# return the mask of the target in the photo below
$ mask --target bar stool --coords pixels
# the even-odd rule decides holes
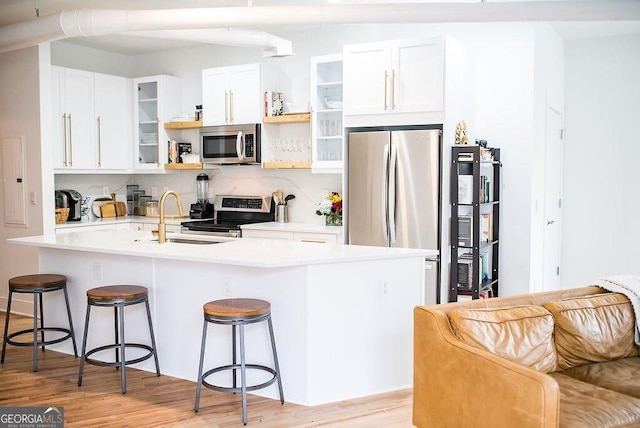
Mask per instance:
[[[77,351],[66,285],[67,279],[64,275],[52,274],[33,274],[9,278],[9,291],[5,322],[5,326],[0,364],[4,364],[6,345],[23,346],[33,346],[33,371],[38,372],[38,347],[42,347],[42,351],[45,352],[45,346],[62,342],[70,338],[72,339],[74,354],[77,358]],[[14,292],[18,293],[33,294],[33,329],[27,329],[8,334],[12,297]],[[43,306],[42,294],[48,292],[56,291],[63,290],[69,324],[69,328],[53,327],[44,327]],[[54,331],[67,334],[57,339],[45,340],[44,331]],[[33,335],[32,342],[17,342],[12,340],[14,337],[29,333]],[[42,336],[39,342],[37,336],[38,331]],[[38,327],[38,312],[40,316],[40,327]]]
[[[210,389],[223,392],[242,392],[242,404],[243,424],[247,425],[247,402],[246,395],[247,391],[252,391],[267,387],[277,381],[281,403],[284,404],[284,400],[271,317],[271,307],[269,302],[263,300],[242,298],[215,300],[203,305],[204,315],[202,341],[194,411],[198,412],[200,395],[202,385]],[[203,367],[208,323],[232,326],[232,364],[218,367],[209,370],[203,374]],[[245,325],[267,320],[269,331],[274,363],[274,368],[255,364],[246,364],[245,359],[245,344],[244,329]],[[211,375],[224,370],[233,370],[233,387],[218,386],[207,382],[206,378]],[[246,386],[246,368],[262,370],[274,375],[268,381],[259,384]],[[237,364],[236,355],[236,326],[239,326],[240,352],[240,364]],[[241,379],[241,387],[236,386],[236,369],[240,369]]]
[[[146,287],[131,285],[112,285],[94,288],[87,291],[87,306],[81,358],[78,380],[78,386],[82,385],[84,362],[99,366],[109,366],[119,368],[121,372],[121,393],[126,394],[126,366],[147,360],[152,356],[154,357],[157,376],[160,376],[159,366],[148,298],[148,291]],[[91,306],[114,308],[114,323],[115,343],[95,348],[86,352],[86,346],[90,316]],[[125,334],[124,307],[137,304],[145,303],[151,341],[151,346],[137,343],[126,343]],[[115,348],[115,361],[107,362],[89,358],[93,353]],[[146,349],[148,353],[138,358],[130,360],[126,360],[125,347]]]

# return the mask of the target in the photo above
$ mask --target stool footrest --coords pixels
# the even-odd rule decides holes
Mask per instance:
[[[224,392],[236,393],[242,391],[242,387],[225,387],[212,384],[206,381],[207,377],[215,373],[227,370],[232,370],[234,369],[241,370],[241,364],[231,364],[229,365],[222,366],[209,370],[202,375],[202,384],[206,387],[213,390]],[[265,371],[270,373],[273,377],[267,381],[259,384],[246,386],[246,391],[248,392],[261,389],[269,386],[276,381],[276,373],[274,369],[266,366],[254,364],[245,364],[246,369],[256,369]]]
[[[36,329],[38,333],[50,331],[53,331],[65,333],[67,334],[61,338],[43,341],[44,342],[38,341],[35,345],[37,347],[46,346],[62,342],[72,337],[71,331],[68,329],[53,327],[40,327]],[[25,334],[29,334],[33,337],[34,329],[25,329],[9,334],[6,341],[9,344],[15,346],[27,346],[32,347],[34,346],[33,341],[29,342],[16,342],[12,340],[14,337],[19,336]]]
[[[84,358],[87,363],[98,366],[102,366],[121,367],[122,362],[101,361],[99,360],[89,358],[89,356],[95,353],[112,349],[120,349],[121,344],[112,344],[98,347],[86,352]],[[149,352],[143,356],[135,359],[125,361],[124,364],[127,365],[138,363],[146,360],[152,357],[154,353],[153,348],[149,345],[133,343],[125,343],[125,347],[133,347],[147,350]]]

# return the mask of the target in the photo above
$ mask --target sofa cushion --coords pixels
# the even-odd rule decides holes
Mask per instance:
[[[640,399],[629,396],[578,380],[564,374],[558,372],[549,374],[558,382],[560,393],[560,404],[559,427],[563,428],[606,427],[617,427],[633,425],[640,423]]]
[[[550,301],[544,305],[554,316],[555,324],[555,343],[558,356],[558,365],[561,370],[590,363],[608,361],[638,355],[634,342],[635,319],[631,303],[624,295],[617,293],[602,294]]]
[[[501,308],[455,309],[448,315],[455,335],[464,343],[482,349],[519,364],[545,373],[557,370],[557,358],[552,336],[554,327],[552,315],[540,305]]]
[[[640,398],[640,357],[631,357],[600,363],[594,363],[570,368],[561,372],[563,374],[579,380],[627,395]]]

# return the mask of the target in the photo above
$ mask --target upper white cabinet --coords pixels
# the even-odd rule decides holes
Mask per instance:
[[[202,82],[203,96],[202,100],[203,110],[203,126],[233,124],[260,123],[263,115],[261,81],[261,64],[249,64],[244,65],[206,69],[202,70]]]
[[[156,172],[163,169],[168,160],[168,143],[170,139],[162,124],[181,114],[181,98],[180,93],[181,83],[179,78],[165,75],[153,76],[133,79],[134,101],[134,132],[135,150],[134,169],[139,172]]]
[[[311,87],[311,124],[312,173],[341,173],[343,164],[343,128],[342,124],[343,102],[343,64],[342,55],[328,55],[311,58],[311,69],[310,73]]]
[[[391,113],[442,112],[444,108],[444,53],[442,36],[426,38],[380,42],[344,46],[344,115],[386,114]]]
[[[52,71],[53,128],[54,144],[54,167],[57,172],[94,172],[98,170],[102,172],[120,172],[128,169],[129,165],[127,150],[131,137],[130,117],[131,108],[127,78],[53,66]]]
[[[97,166],[99,170],[109,169],[114,170],[125,170],[131,168],[131,160],[132,125],[131,120],[132,112],[130,80],[122,77],[95,73],[94,81],[96,133]]]

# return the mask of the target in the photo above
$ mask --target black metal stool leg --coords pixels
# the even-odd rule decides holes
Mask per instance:
[[[231,326],[232,328],[232,363],[235,367],[237,360],[237,358],[236,327],[235,323]],[[232,382],[233,389],[237,387],[237,379],[236,368],[232,369],[232,377],[233,375]]]
[[[160,376],[160,372],[156,345],[154,333],[151,316],[150,308],[148,298],[145,302],[146,309],[148,321],[151,340],[153,351],[156,369],[157,376]]]
[[[274,335],[271,317],[270,315],[268,318],[268,324],[271,342],[274,362],[274,366],[276,374],[276,377],[278,385],[281,404],[284,404],[284,397],[282,385],[281,380],[278,360]]]
[[[38,294],[39,298],[39,302],[40,308],[39,306],[40,317],[41,339],[42,343],[46,342],[45,341],[44,322],[43,307],[43,293],[41,292],[39,293]],[[42,344],[42,350],[44,353],[45,349],[45,346],[46,345]],[[35,300],[35,295],[34,298]]]
[[[197,384],[194,411],[198,413],[199,407],[200,396],[202,384],[202,377],[204,358],[208,323],[205,318],[203,325],[203,331],[202,336],[200,357]]]
[[[114,334],[115,342],[113,342],[117,345],[119,344],[118,321],[118,306],[114,307]],[[120,360],[119,359],[119,349],[120,348],[116,347],[114,348],[115,352],[115,361],[117,364]],[[116,370],[120,369],[119,368],[118,365],[115,366]]]
[[[246,376],[245,346],[244,328],[244,324],[240,324],[239,328],[240,344],[241,373],[241,384],[242,402],[243,424],[246,425],[248,421],[247,412],[247,404],[246,389],[247,385]]]
[[[13,291],[10,288],[8,298],[7,308],[5,316],[5,325],[3,337],[2,352],[0,362],[0,364],[4,364],[7,340],[8,340],[8,331],[10,314],[12,298]]]
[[[79,370],[78,381],[78,386],[81,386],[82,384],[83,371],[86,358],[86,350],[87,338],[89,326],[90,314],[91,306],[88,302],[87,307],[85,321],[81,354],[81,358]]]
[[[34,304],[33,315],[33,371],[37,373],[38,367],[38,339],[37,335],[38,331],[38,298],[34,293],[33,298],[33,306]]]
[[[75,332],[73,326],[72,318],[71,314],[70,307],[66,285],[63,289],[65,300],[67,312],[69,322],[69,326],[75,357],[77,358],[78,356],[76,343]]]
[[[125,364],[126,360],[125,349],[125,344],[124,319],[124,307],[120,307],[120,341],[121,363],[120,368],[121,366],[121,383],[122,393],[125,394],[126,392],[126,373]]]

